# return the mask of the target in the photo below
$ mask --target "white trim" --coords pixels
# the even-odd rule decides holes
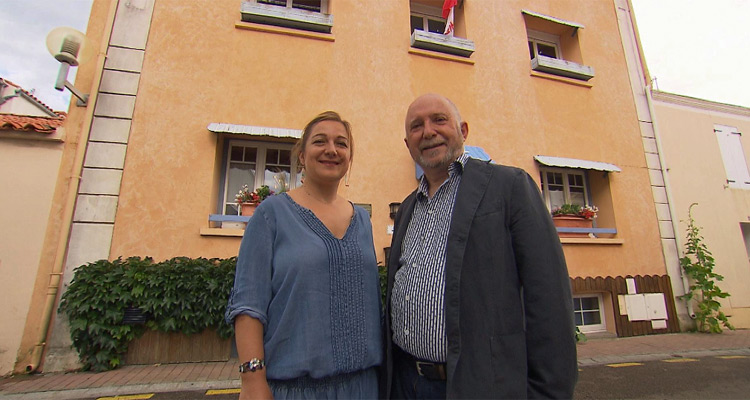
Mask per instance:
[[[573,22],[568,21],[554,17],[534,12],[527,10],[522,10],[522,13],[530,16],[540,18],[552,22],[563,25],[569,26],[575,28],[584,28],[584,26],[580,24]]]
[[[603,162],[591,161],[569,158],[549,156],[537,155],[533,158],[541,164],[553,167],[572,168],[576,168],[612,172],[621,172],[620,168],[613,164]]]
[[[470,40],[446,35],[419,30],[415,30],[411,36],[411,46],[417,48],[466,57],[470,57],[475,50],[474,42]]]
[[[562,59],[548,57],[538,54],[531,60],[531,69],[537,71],[587,81],[594,77],[594,70],[592,67],[583,65]]]
[[[211,123],[206,127],[210,132],[221,133],[240,134],[254,136],[265,136],[283,138],[289,138],[300,139],[302,135],[302,130],[267,127],[246,125],[242,125],[223,123]]]
[[[321,12],[317,12],[266,4],[258,3],[248,0],[241,3],[241,17],[242,21],[304,30],[316,32],[331,33],[333,25],[333,15],[328,14]]]
[[[601,332],[606,331],[606,321],[604,313],[603,302],[601,294],[583,294],[581,295],[574,295],[573,298],[575,299],[588,298],[596,298],[598,303],[598,308],[601,324],[580,325],[576,325],[582,333]],[[577,312],[574,304],[574,314]]]

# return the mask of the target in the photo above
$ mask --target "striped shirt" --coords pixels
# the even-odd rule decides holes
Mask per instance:
[[[458,188],[468,155],[465,153],[449,166],[449,177],[438,189],[433,196],[429,198],[426,177],[422,177],[416,195],[416,204],[403,241],[401,256],[399,260],[400,267],[396,274],[392,291],[391,308],[393,339],[395,344],[418,359],[428,360],[436,362],[445,362],[447,349],[444,308],[446,248],[451,219]]]

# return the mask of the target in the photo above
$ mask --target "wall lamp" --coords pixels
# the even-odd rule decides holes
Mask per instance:
[[[391,219],[394,220],[401,204],[402,203],[397,202],[393,202],[389,204],[390,216]]]
[[[60,67],[55,85],[55,90],[62,91],[66,88],[78,99],[77,106],[87,106],[89,95],[81,93],[66,79],[71,66],[75,67],[79,65],[81,61],[79,54],[83,55],[87,47],[87,40],[84,34],[72,28],[66,27],[59,27],[52,30],[47,36],[46,41],[47,49],[54,58],[60,62]]]

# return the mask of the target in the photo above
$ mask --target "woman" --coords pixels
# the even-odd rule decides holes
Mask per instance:
[[[382,360],[380,303],[377,267],[368,212],[337,195],[339,184],[350,166],[353,150],[351,126],[335,112],[329,111],[320,114],[307,124],[293,152],[306,174],[302,186],[285,193],[270,197],[260,204],[249,222],[240,247],[234,286],[227,310],[226,320],[234,325],[242,376],[241,398],[378,398],[376,368]]]

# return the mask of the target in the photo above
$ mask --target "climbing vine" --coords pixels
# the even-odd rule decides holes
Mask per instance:
[[[102,371],[116,368],[127,350],[129,342],[140,336],[148,329],[166,332],[198,333],[206,329],[215,329],[221,338],[231,337],[233,329],[224,320],[224,313],[234,280],[236,258],[214,259],[178,257],[158,263],[149,258],[131,257],[123,260],[119,258],[113,261],[101,260],[78,267],[70,284],[62,298],[59,311],[67,316],[70,326],[71,339],[77,351],[84,370]],[[124,319],[126,308],[138,308],[147,317],[145,324],[128,324]]]
[[[720,309],[721,303],[717,300],[731,296],[719,288],[715,282],[723,280],[723,276],[714,272],[715,262],[712,254],[708,249],[700,232],[701,228],[696,225],[692,215],[692,208],[698,203],[694,203],[689,206],[686,249],[684,257],[680,258],[680,265],[691,280],[689,292],[680,297],[688,301],[695,301],[698,307],[695,316],[699,332],[722,333],[722,326],[733,331],[734,327],[730,323],[727,316]]]

